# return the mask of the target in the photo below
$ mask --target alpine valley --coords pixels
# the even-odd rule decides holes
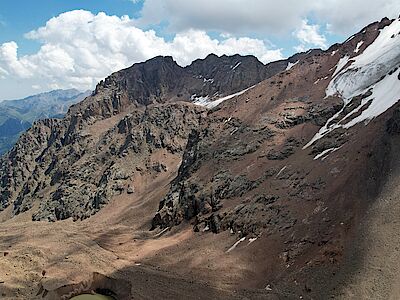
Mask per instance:
[[[316,49],[265,65],[252,56],[218,56],[211,54],[185,67],[179,66],[172,57],[157,57],[112,74],[98,84],[94,92],[82,101],[72,105],[63,119],[50,118],[36,121],[0,160],[0,271],[0,299],[67,299],[85,292],[102,291],[119,299],[397,299],[400,294],[400,107],[400,19],[384,19],[367,26],[341,44],[335,44],[325,51]]]

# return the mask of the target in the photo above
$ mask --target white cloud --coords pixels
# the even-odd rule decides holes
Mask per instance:
[[[143,15],[140,21],[143,24],[158,24],[164,21],[169,22],[169,28],[173,31],[181,31],[190,28],[194,28],[208,31],[211,30],[237,34],[238,33],[279,33],[295,27],[301,20],[301,16],[307,12],[307,5],[304,5],[303,1],[293,0],[285,0],[285,4],[272,0],[189,0],[145,0],[141,14]]]
[[[307,48],[304,44],[300,44],[296,46],[295,45],[294,50],[299,53],[300,52],[305,52],[311,48]]]
[[[300,28],[294,32],[294,36],[299,40],[300,44],[296,48],[295,46],[296,51],[301,52],[311,47],[318,47],[324,49],[327,47],[327,41],[324,35],[319,33],[320,30],[319,25],[312,25],[308,24],[308,19],[303,19],[302,23]]]
[[[32,55],[18,56],[18,46],[14,41],[0,45],[0,76],[7,79],[27,79],[30,87],[39,85],[43,88],[62,88],[75,87],[80,89],[93,88],[96,82],[113,72],[158,55],[172,55],[180,65],[186,65],[195,59],[204,57],[210,53],[231,55],[236,53],[243,54],[253,54],[264,62],[282,58],[281,49],[271,50],[263,40],[245,37],[237,38],[227,35],[219,40],[211,38],[205,31],[191,29],[178,33],[170,42],[159,36],[152,30],[144,31],[135,26],[135,21],[126,16],[121,17],[111,16],[101,13],[95,15],[88,11],[78,10],[64,13],[48,21],[45,26],[26,34],[26,38],[38,41],[42,43],[40,50]]]
[[[330,30],[335,33],[349,35],[374,21],[380,21],[383,17],[394,18],[398,18],[400,11],[400,1],[396,0],[322,0],[324,1],[313,0],[313,11],[317,19],[322,22],[330,24]]]
[[[0,89],[3,97],[13,96],[25,89],[25,95],[32,86],[40,86],[43,90],[55,87],[84,89],[92,87],[101,79],[113,72],[157,55],[171,55],[182,65],[186,65],[194,59],[203,57],[212,52],[219,54],[253,54],[264,62],[282,59],[282,49],[276,49],[262,38],[274,35],[284,38],[280,40],[288,42],[288,36],[300,40],[296,50],[303,51],[311,47],[326,47],[328,34],[352,34],[362,27],[385,16],[397,17],[400,10],[400,0],[309,0],[305,1],[287,0],[283,3],[271,0],[130,0],[136,2],[144,2],[140,19],[112,16],[101,13],[94,15],[90,12],[83,10],[67,12],[49,20],[45,26],[26,34],[26,37],[42,44],[40,50],[30,55],[19,55],[18,45],[11,41],[0,45]],[[166,31],[175,34],[172,39],[165,39],[152,30],[144,30],[139,28],[148,28],[160,23],[167,24]],[[208,31],[214,31],[218,36],[218,40],[209,36]]]
[[[251,54],[256,56],[265,63],[269,62],[273,60],[282,59],[283,57],[280,49],[276,50],[272,50],[268,49],[263,41],[245,37],[240,38],[228,37],[220,41],[212,38],[203,31],[195,30],[189,30],[185,32],[177,34],[173,40],[169,43],[165,43],[165,47],[166,53],[170,53],[180,64],[187,65],[196,58],[200,57],[204,57],[210,53],[214,53],[218,55],[227,54],[225,55],[242,54]]]
[[[3,76],[12,73],[16,74],[19,78],[26,78],[31,76],[32,74],[29,69],[30,65],[29,61],[23,60],[18,60],[17,54],[18,46],[15,42],[9,42],[1,45],[0,48],[0,69],[2,70]]]
[[[397,17],[400,11],[400,0],[309,0],[305,1],[291,0],[280,1],[270,0],[163,0],[144,0],[141,22],[145,24],[158,24],[165,21],[169,23],[170,30],[175,31],[186,30],[190,28],[221,31],[230,33],[253,34],[282,34],[282,32],[291,32],[300,25],[303,19],[312,16],[322,24],[330,23],[334,33],[349,34],[372,22],[387,16],[392,18]]]

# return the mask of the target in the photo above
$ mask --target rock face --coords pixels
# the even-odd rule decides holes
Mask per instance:
[[[137,167],[144,172],[164,172],[169,168],[164,163],[150,161],[152,153],[163,150],[178,157],[182,154],[189,134],[193,130],[197,128],[205,109],[181,101],[189,101],[192,95],[208,89],[214,93],[221,95],[255,84],[274,73],[253,57],[218,57],[210,55],[203,62],[204,71],[197,63],[185,68],[179,67],[171,57],[158,57],[113,74],[98,84],[93,94],[82,102],[71,107],[66,117],[62,120],[51,119],[37,122],[20,139],[10,153],[1,159],[1,181],[0,210],[12,204],[14,214],[19,214],[31,209],[35,201],[39,201],[39,208],[32,216],[32,220],[60,220],[72,217],[75,220],[89,217],[110,201],[113,196],[127,192],[132,194],[132,187],[129,187],[129,177]],[[216,83],[204,80],[210,69],[222,80],[226,67],[241,61],[249,63],[247,68],[235,70],[235,76]],[[251,76],[245,75],[251,69]],[[121,176],[122,171],[128,176]]]
[[[242,56],[238,55],[230,56],[225,56],[219,57],[213,54],[211,54],[204,59],[200,59],[193,62],[190,66],[186,67],[186,70],[195,77],[200,79],[205,83],[200,91],[194,92],[198,96],[215,95],[215,93],[221,95],[232,94],[238,92],[256,84],[282,71],[286,68],[287,63],[286,61],[276,62],[268,66],[265,66],[258,61],[254,56]]]
[[[369,204],[379,192],[389,170],[387,157],[393,157],[391,143],[399,134],[399,110],[397,102],[380,113],[349,126],[350,120],[355,120],[372,106],[387,105],[387,95],[378,89],[387,79],[396,92],[400,69],[390,69],[386,76],[350,99],[345,99],[342,93],[327,93],[337,74],[346,78],[341,72],[355,71],[348,67],[379,38],[379,32],[390,29],[400,21],[386,19],[370,25],[341,45],[335,45],[326,51],[312,50],[265,66],[253,57],[211,55],[184,68],[177,65],[171,57],[158,57],[115,73],[99,83],[92,95],[70,109],[63,120],[50,119],[37,122],[20,139],[12,150],[0,160],[0,211],[10,206],[14,215],[30,213],[34,221],[80,220],[87,219],[118,197],[134,197],[144,175],[154,180],[163,177],[170,181],[167,192],[161,187],[155,187],[158,205],[151,223],[151,230],[171,228],[179,225],[192,227],[199,235],[209,231],[217,234],[226,231],[240,238],[239,243],[246,238],[256,239],[264,236],[266,249],[280,253],[281,261],[271,261],[269,278],[274,279],[278,290],[288,290],[305,291],[314,299],[324,291],[317,271],[325,268],[328,279],[338,270],[347,252],[351,237]],[[211,101],[220,99],[221,104],[212,109],[190,103],[199,97]],[[288,288],[296,280],[296,286]]]
[[[188,101],[194,96],[207,95],[211,98],[221,97],[244,89],[276,74],[285,69],[288,61],[281,61],[269,64],[265,66],[254,57],[237,55],[232,57],[209,55],[206,59],[193,62],[190,66],[182,68],[170,57],[156,57],[143,63],[136,64],[131,67],[113,74],[97,85],[92,98],[71,108],[70,115],[81,114],[84,119],[93,118],[107,118],[128,110],[132,105],[136,107],[159,103],[182,101]],[[226,76],[228,70],[232,71],[230,75]],[[239,65],[234,70],[235,64]],[[217,78],[208,78],[213,76]]]
[[[31,153],[32,157],[28,164],[22,162],[20,174],[10,176],[11,181],[5,184],[3,189],[9,186],[21,186],[13,204],[15,215],[29,210],[37,199],[41,199],[38,211],[33,214],[32,220],[63,220],[71,217],[76,220],[87,218],[96,212],[110,200],[113,196],[124,192],[128,187],[129,178],[135,171],[136,167],[144,163],[144,170],[151,172],[151,158],[147,155],[162,149],[174,155],[182,153],[188,135],[197,125],[204,109],[190,104],[166,104],[133,111],[118,121],[99,138],[95,138],[96,133],[82,132],[76,133],[70,140],[68,144],[63,145],[60,138],[69,132],[63,122],[57,121],[37,123],[17,144],[10,156],[14,161],[18,161],[18,153]],[[12,197],[12,193],[2,193],[2,202],[3,208],[7,205]],[[4,163],[4,170],[17,169]],[[36,144],[34,148],[25,149],[26,145]],[[33,140],[36,135],[41,136],[42,140]]]

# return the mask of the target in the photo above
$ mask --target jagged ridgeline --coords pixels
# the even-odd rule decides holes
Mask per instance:
[[[186,68],[179,67],[171,57],[158,57],[113,74],[98,84],[93,94],[77,105],[72,106],[65,118],[61,120],[52,119],[36,122],[29,131],[22,136],[15,146],[1,161],[1,185],[0,206],[1,210],[13,204],[13,213],[18,214],[31,209],[36,201],[40,206],[33,215],[32,220],[58,220],[71,217],[75,219],[87,218],[109,202],[113,196],[126,190],[125,182],[137,168],[143,168],[143,172],[151,168],[149,154],[158,149],[165,149],[174,155],[181,156],[189,134],[193,130],[197,128],[205,109],[190,103],[194,96],[211,95],[216,98],[245,89],[285,69],[288,61],[281,61],[265,66],[252,56],[243,57],[238,55],[230,57],[210,55],[205,60],[198,60]]]

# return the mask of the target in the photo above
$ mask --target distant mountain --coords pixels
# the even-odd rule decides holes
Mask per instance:
[[[73,89],[69,89],[67,90],[56,90],[27,97],[23,99],[15,100],[7,100],[0,102],[0,155],[3,154],[12,147],[17,140],[20,134],[31,126],[34,121],[47,118],[62,118],[65,114],[71,105],[81,101],[91,93],[89,91],[83,92]]]

